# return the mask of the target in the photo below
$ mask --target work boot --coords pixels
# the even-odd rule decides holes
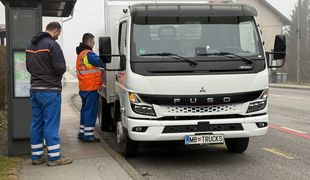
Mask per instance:
[[[92,137],[91,139],[87,140],[82,140],[83,143],[99,143],[100,141],[100,139],[98,138]]]
[[[43,156],[39,159],[34,161],[32,161],[32,165],[38,165],[44,163],[48,162],[47,161],[47,157],[45,155],[41,155]]]
[[[72,163],[73,159],[72,161],[72,158],[68,158],[62,157],[61,158],[55,161],[47,161],[47,165],[50,166],[64,165]]]

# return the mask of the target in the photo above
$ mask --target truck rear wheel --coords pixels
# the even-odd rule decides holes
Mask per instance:
[[[100,95],[99,94],[98,107],[98,114],[100,129],[103,131],[110,131],[111,129],[112,118],[111,115],[111,105],[109,104],[107,104],[106,99]]]
[[[124,133],[123,146],[122,152],[123,156],[128,158],[129,157],[136,157],[138,153],[138,145],[139,145],[138,141],[134,141],[130,139],[130,137],[126,134],[128,133]]]
[[[249,138],[234,138],[230,139],[225,139],[226,146],[229,151],[235,153],[241,153],[245,151],[247,149],[249,141]]]

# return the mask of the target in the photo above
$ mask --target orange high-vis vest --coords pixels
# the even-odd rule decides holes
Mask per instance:
[[[82,91],[91,91],[100,89],[102,86],[101,73],[100,68],[89,64],[87,57],[87,53],[90,52],[94,52],[90,50],[84,50],[77,56],[76,67],[76,71],[79,82],[79,89]]]

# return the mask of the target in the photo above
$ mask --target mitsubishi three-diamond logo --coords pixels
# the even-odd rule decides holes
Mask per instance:
[[[203,86],[199,92],[206,92],[204,89],[204,88]]]

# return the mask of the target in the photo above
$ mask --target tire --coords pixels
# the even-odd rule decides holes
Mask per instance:
[[[114,117],[114,121],[112,118],[111,127],[111,131],[117,131],[117,125],[118,121],[122,121],[120,117],[121,117],[120,106],[119,102],[117,99],[114,104],[114,114],[115,112]]]
[[[99,94],[98,107],[98,114],[100,129],[103,131],[111,131],[111,125],[112,121],[111,114],[111,105],[106,103],[106,99],[104,98]]]
[[[122,146],[124,139],[124,135],[123,126],[121,121],[118,121],[117,125],[116,126],[116,137],[118,144],[121,144]]]
[[[225,139],[226,146],[229,151],[235,153],[241,153],[245,151],[247,149],[249,141],[249,138],[234,138],[230,139]]]
[[[128,137],[128,132],[124,128],[122,122],[122,114],[120,111],[120,106],[117,102],[115,105],[116,109],[114,110],[118,113],[115,114],[115,120],[117,120],[116,127],[116,132],[117,140],[119,144],[122,144],[122,153],[124,157],[128,158],[137,156],[138,152],[139,141],[137,141],[131,140],[129,136]]]
[[[130,137],[126,134],[128,133],[124,133],[123,146],[122,152],[123,156],[127,158],[132,157],[136,157],[138,153],[138,148],[139,144],[138,141],[134,141],[130,139]]]

